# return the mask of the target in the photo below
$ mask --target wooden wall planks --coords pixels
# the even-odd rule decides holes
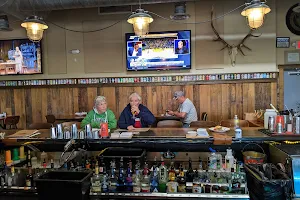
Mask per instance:
[[[64,115],[71,115],[79,111],[88,111],[92,109],[94,102],[94,98],[98,95],[103,95],[107,97],[109,107],[115,114],[117,118],[128,103],[128,96],[133,92],[139,93],[143,99],[143,103],[156,115],[164,114],[166,109],[170,109],[175,110],[178,106],[176,102],[172,100],[173,94],[176,90],[184,90],[187,97],[193,101],[200,117],[202,112],[208,112],[208,120],[219,122],[219,121],[231,118],[236,114],[242,119],[244,112],[252,112],[256,109],[263,109],[268,108],[271,102],[277,107],[277,82],[268,82],[266,83],[232,83],[228,84],[190,85],[161,85],[125,86],[106,87],[98,86],[76,87],[26,88],[6,88],[0,90],[0,112],[6,112],[10,115],[20,115],[20,121],[18,127],[23,128],[34,122],[45,122],[45,114]]]

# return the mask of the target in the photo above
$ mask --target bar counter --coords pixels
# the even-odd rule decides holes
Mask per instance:
[[[88,141],[89,144],[98,144],[120,146],[127,144],[133,145],[134,144],[175,144],[173,143],[182,144],[196,144],[205,143],[210,144],[214,142],[213,133],[208,130],[210,137],[208,138],[186,138],[186,133],[189,131],[195,131],[197,128],[150,128],[148,131],[139,133],[134,135],[132,139],[95,139],[81,140],[84,141]],[[285,141],[300,141],[300,135],[294,135],[270,136],[259,131],[260,127],[248,127],[243,129],[242,138],[238,139],[234,138],[235,134],[233,129],[227,132],[227,135],[232,137],[232,143],[253,142],[262,143],[266,141],[274,141],[278,142]],[[50,139],[50,131],[46,129],[39,130],[41,134],[33,138],[17,138],[19,139],[8,138],[6,137],[16,132],[16,130],[4,130],[0,131],[6,133],[5,138],[0,141],[2,143],[9,146],[12,145],[20,145],[25,142],[33,142],[47,144],[63,144],[69,140],[61,139]]]

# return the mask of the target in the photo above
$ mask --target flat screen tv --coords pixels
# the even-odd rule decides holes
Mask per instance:
[[[130,71],[162,70],[172,70],[191,69],[191,30],[183,30],[181,31],[155,32],[151,32],[144,36],[140,37],[137,36],[133,33],[126,33],[126,46],[127,70]]]
[[[0,75],[34,74],[42,74],[42,59],[41,42],[34,43],[28,39],[14,39],[10,40],[0,40]]]

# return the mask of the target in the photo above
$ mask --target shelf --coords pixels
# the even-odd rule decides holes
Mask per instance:
[[[105,196],[113,198],[150,198],[154,199],[169,198],[181,198],[179,199],[186,198],[196,198],[215,199],[249,199],[249,195],[247,194],[208,194],[202,193],[200,194],[190,193],[144,193],[90,193],[91,200],[94,197],[101,197]]]

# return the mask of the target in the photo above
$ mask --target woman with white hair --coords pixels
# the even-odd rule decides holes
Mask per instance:
[[[90,111],[87,115],[82,121],[81,124],[81,128],[84,128],[86,124],[91,124],[92,128],[100,128],[100,124],[104,122],[107,122],[108,124],[108,128],[111,129],[116,128],[117,124],[117,121],[114,114],[111,110],[107,108],[107,104],[106,99],[104,96],[99,96],[95,98],[95,102],[93,110]]]
[[[120,116],[118,123],[119,128],[125,129],[132,130],[135,128],[149,127],[151,125],[155,122],[155,117],[147,107],[141,104],[142,99],[141,98],[137,93],[132,93],[129,97],[129,101],[130,103],[125,107]]]

